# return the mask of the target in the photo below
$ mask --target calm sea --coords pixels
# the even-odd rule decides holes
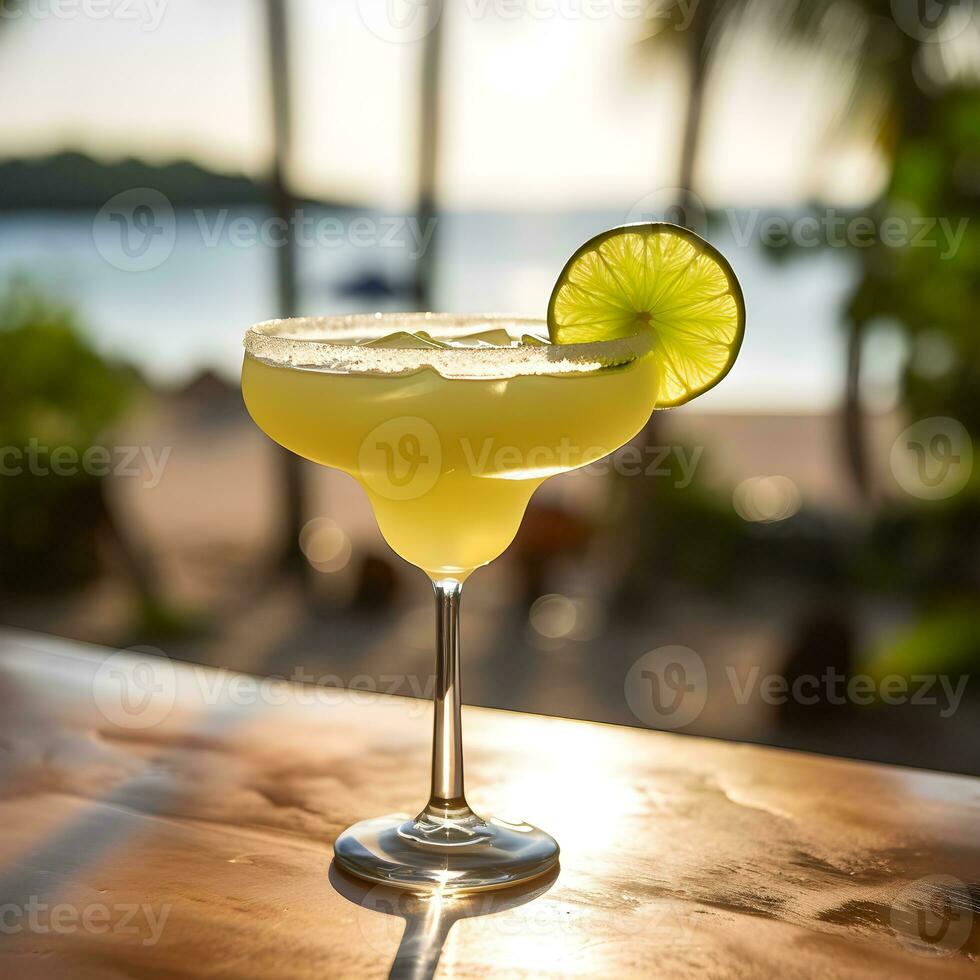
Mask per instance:
[[[242,331],[249,323],[276,315],[275,266],[279,229],[258,209],[179,211],[174,216],[132,213],[133,228],[106,214],[17,212],[0,214],[0,278],[21,272],[76,308],[91,338],[107,353],[136,362],[153,380],[175,384],[208,367],[234,378],[240,364]],[[410,280],[413,258],[424,248],[434,249],[434,309],[468,312],[503,311],[543,316],[552,284],[568,255],[591,235],[624,220],[616,213],[448,213],[439,217],[431,243],[414,219],[396,215],[308,208],[297,230],[301,312],[319,313],[406,308],[412,301],[378,291],[377,286],[397,288]],[[710,238],[728,255],[743,285],[748,313],[746,340],[738,363],[725,383],[702,399],[704,409],[820,410],[836,403],[841,389],[843,362],[840,311],[853,282],[854,270],[846,254],[834,249],[814,249],[789,262],[775,264],[757,244],[737,244],[737,220],[727,219],[712,227]]]

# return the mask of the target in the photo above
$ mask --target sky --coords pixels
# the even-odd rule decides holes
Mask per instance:
[[[638,46],[651,26],[628,15],[630,0],[444,0],[438,204],[450,212],[506,212],[518,216],[513,223],[450,222],[444,234],[438,296],[444,308],[540,311],[564,255],[602,227],[652,213],[675,199],[686,87],[675,45]],[[185,158],[215,170],[261,176],[271,155],[264,11],[260,0],[27,0],[24,16],[10,17],[10,0],[0,0],[0,159],[77,150],[108,161],[129,155],[158,163]],[[848,36],[822,56],[749,26],[722,48],[709,78],[695,186],[707,208],[792,208],[817,199],[835,206],[859,205],[877,197],[887,174],[870,140],[874,119],[864,117],[844,135],[834,125],[846,115],[856,75]],[[299,194],[393,210],[413,208],[417,184],[418,94],[422,45],[419,0],[291,0],[290,48],[294,123],[292,181]],[[147,363],[164,380],[177,380],[206,365],[234,374],[243,324],[275,313],[271,257],[255,249],[203,248],[195,229],[183,229],[172,259],[146,274],[121,272],[102,261],[92,248],[90,225],[13,217],[0,228],[0,271],[33,268],[81,309],[107,349]],[[731,255],[749,301],[750,328],[737,373],[703,399],[706,408],[828,408],[838,398],[842,359],[839,314],[852,271],[841,254],[817,256],[806,267],[778,270],[749,249]],[[334,283],[355,258],[334,253],[303,257],[324,267],[303,272],[313,284]],[[309,313],[336,308],[337,296],[312,290]],[[479,227],[492,238],[474,242]]]
[[[645,57],[635,42],[648,29],[622,0],[455,0],[442,10],[444,46],[439,200],[452,209],[617,208],[676,185],[685,89],[677,58],[666,44]],[[103,158],[132,155],[156,161],[185,157],[220,170],[261,174],[270,148],[262,4],[255,0],[30,0],[23,17],[0,16],[0,156],[42,154],[69,147]],[[420,4],[405,0],[292,0],[292,92],[295,106],[294,179],[304,193],[395,207],[411,203],[416,182]],[[696,189],[708,205],[790,205],[821,196],[841,205],[874,198],[884,176],[880,159],[861,141],[827,152],[827,126],[843,111],[853,78],[845,60],[821,59],[748,30],[716,65],[706,110]],[[395,26],[384,16],[389,6],[404,19]]]

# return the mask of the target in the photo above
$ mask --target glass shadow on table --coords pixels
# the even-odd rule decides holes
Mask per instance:
[[[430,896],[367,882],[347,874],[332,860],[329,869],[329,881],[336,892],[363,910],[358,923],[362,940],[384,953],[391,949],[392,930],[399,928],[398,918],[405,922],[397,950],[388,975],[389,980],[428,980],[434,975],[447,938],[452,927],[459,920],[498,913],[530,903],[548,891],[560,873],[559,868],[523,885],[456,896]],[[380,921],[376,912],[388,918]]]

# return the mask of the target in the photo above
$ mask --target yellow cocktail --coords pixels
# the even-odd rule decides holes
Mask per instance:
[[[532,493],[547,477],[590,463],[621,446],[645,424],[657,398],[659,372],[648,335],[581,344],[549,345],[544,322],[506,318],[415,314],[273,321],[248,331],[242,378],[243,399],[256,423],[280,444],[307,459],[351,473],[365,488],[385,539],[399,555],[424,570],[433,581],[437,605],[437,646],[432,779],[429,802],[417,817],[400,814],[360,822],[343,833],[334,844],[337,863],[359,877],[400,887],[462,891],[498,887],[543,875],[557,866],[559,850],[554,838],[537,828],[481,819],[468,808],[464,794],[460,716],[458,606],[462,581],[476,568],[496,558],[514,538]]]
[[[287,367],[249,355],[245,358],[242,383],[244,399],[253,418],[276,442],[306,458],[354,475],[368,493],[382,534],[395,552],[436,579],[451,577],[461,581],[475,568],[495,559],[513,540],[532,492],[548,477],[593,462],[627,442],[646,422],[657,395],[657,367],[638,344],[576,345],[594,350],[577,358],[563,350],[549,365],[549,347],[519,345],[519,339],[533,323],[510,321],[516,345],[369,348],[378,355],[377,373]],[[469,337],[492,326],[486,321],[429,317],[376,320],[371,317],[316,327],[317,320],[290,327],[300,345],[314,338],[370,341],[372,333],[428,329],[450,344],[466,344]],[[456,359],[455,376],[445,377],[426,355],[433,352]],[[475,356],[475,369],[491,376],[460,377]],[[492,321],[501,341],[502,320]],[[528,373],[547,368],[554,373]]]
[[[415,890],[460,891],[501,887],[546,874],[557,866],[559,850],[553,837],[529,825],[482,819],[466,805],[463,780],[458,643],[460,591],[471,571],[497,557],[514,538],[532,493],[548,477],[588,464],[617,449],[641,429],[656,403],[679,405],[716,384],[732,365],[742,339],[745,307],[732,270],[722,256],[691,232],[671,225],[651,224],[613,229],[587,242],[569,259],[552,293],[547,322],[498,317],[401,314],[273,321],[248,330],[242,380],[245,403],[256,422],[277,442],[303,457],[351,473],[367,491],[382,533],[395,552],[430,575],[436,596],[437,628],[432,775],[429,802],[415,818],[400,814],[358,822],[333,843],[337,864],[363,879]]]

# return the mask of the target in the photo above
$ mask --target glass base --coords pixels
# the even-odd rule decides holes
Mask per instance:
[[[334,844],[336,862],[343,870],[368,881],[419,892],[442,891],[458,893],[501,888],[536,878],[556,868],[559,856],[559,845],[550,835],[527,824],[515,824],[496,819],[484,820],[465,807],[437,811],[430,807],[416,818],[398,814],[362,821],[343,831]]]

